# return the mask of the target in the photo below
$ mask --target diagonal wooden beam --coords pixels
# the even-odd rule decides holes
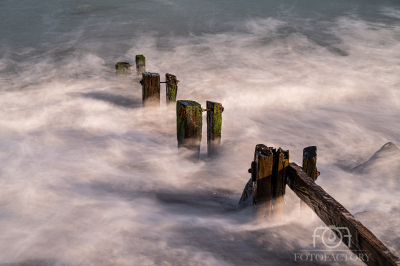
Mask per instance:
[[[287,169],[287,184],[302,201],[306,203],[327,226],[334,226],[340,229],[342,236],[348,232],[343,229],[348,228],[351,237],[343,237],[342,242],[347,245],[352,252],[358,256],[368,254],[368,260],[364,260],[364,264],[371,266],[400,266],[400,259],[390,252],[386,246],[381,241],[338,202],[326,192],[304,173],[303,169],[294,163],[290,163]],[[339,237],[339,233],[333,230]]]

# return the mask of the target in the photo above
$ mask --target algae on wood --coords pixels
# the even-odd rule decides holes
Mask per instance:
[[[201,137],[202,139],[202,112],[201,105],[195,101],[185,100],[179,100],[176,105],[177,125],[177,131],[178,149],[179,153],[187,154],[187,157],[195,160],[199,160]]]
[[[222,119],[222,114],[223,108],[221,103],[220,103],[208,101],[206,103],[206,108],[208,109],[207,116],[207,142],[208,150],[207,148],[208,156],[212,156],[217,154],[221,141]]]
[[[129,63],[125,62],[118,62],[115,67],[116,71],[116,75],[126,75],[131,74],[131,65]]]
[[[177,92],[178,88],[177,84],[178,82],[176,76],[168,73],[166,73],[166,100],[167,104],[171,103],[176,102]]]
[[[136,55],[135,62],[136,62],[136,66],[137,74],[139,75],[145,72],[146,72],[146,70],[145,57],[142,55]]]

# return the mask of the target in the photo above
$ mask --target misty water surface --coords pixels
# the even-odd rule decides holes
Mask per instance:
[[[360,262],[294,262],[296,252],[313,251],[312,236],[315,228],[324,224],[316,217],[311,221],[298,216],[299,200],[288,191],[284,221],[278,224],[256,225],[249,222],[249,213],[236,211],[238,201],[249,176],[247,170],[253,157],[254,146],[259,143],[290,150],[291,161],[301,164],[302,149],[313,144],[318,147],[318,169],[321,173],[317,183],[354,214],[394,252],[400,251],[399,210],[399,158],[398,153],[386,155],[362,172],[348,171],[366,161],[388,141],[400,146],[399,122],[400,118],[400,7],[398,1],[196,1],[165,0],[143,1],[24,1],[0,0],[0,266],[69,265],[364,265]],[[200,163],[194,163],[177,157],[175,106],[166,106],[162,85],[161,108],[142,109],[140,77],[116,78],[114,66],[119,60],[134,63],[135,54],[145,54],[148,71],[159,73],[163,82],[165,73],[172,73],[180,79],[178,98],[198,101],[204,107],[207,100],[220,102],[224,105],[221,155],[211,162],[206,155],[206,133],[204,125]]]

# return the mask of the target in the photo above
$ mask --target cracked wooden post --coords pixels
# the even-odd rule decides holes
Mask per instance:
[[[272,197],[273,193],[272,186],[272,180],[274,160],[274,153],[273,149],[266,146],[262,144],[257,144],[255,150],[254,163],[255,169],[252,169],[253,189],[253,220],[256,222],[271,221],[272,203]]]
[[[115,67],[116,71],[116,75],[118,76],[122,75],[126,75],[131,74],[131,65],[129,63],[125,62],[118,62]]]
[[[195,161],[199,160],[200,150],[200,146],[202,135],[202,109],[200,104],[194,101],[186,100],[179,100],[176,105],[177,123],[177,132],[178,148],[178,152],[186,157]]]
[[[218,147],[220,146],[221,140],[222,118],[223,107],[221,103],[206,101],[207,115],[207,151],[209,156],[217,155],[218,151]]]
[[[142,77],[143,77],[141,81],[142,87],[142,102],[143,106],[160,106],[160,75],[157,73],[153,73],[146,72],[142,73]]]
[[[285,151],[279,148],[274,155],[274,166],[272,184],[273,198],[272,205],[273,207],[271,220],[276,221],[281,221],[282,219],[284,204],[284,199],[286,188],[286,169],[289,164],[289,151],[287,150]]]
[[[178,81],[175,75],[170,74],[166,73],[166,99],[167,105],[171,103],[177,102],[176,101],[178,86]]]
[[[258,144],[255,149],[254,160],[249,170],[252,174],[253,188],[253,220],[257,222],[263,222],[278,221],[282,220],[284,204],[284,199],[286,184],[286,170],[289,164],[289,151],[285,151],[280,148],[277,150],[271,147],[268,147],[262,144]]]
[[[145,59],[146,58],[142,55],[136,55],[135,62],[136,62],[136,66],[137,74],[139,75],[145,72],[146,72]]]
[[[307,175],[309,177],[315,182],[318,176],[317,173],[316,163],[317,159],[317,147],[315,146],[310,146],[303,149],[303,169],[304,171]],[[300,201],[300,213],[306,217],[312,217],[312,211],[307,205],[307,204],[302,201]]]

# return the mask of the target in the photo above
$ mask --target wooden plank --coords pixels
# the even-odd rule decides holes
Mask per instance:
[[[349,212],[338,202],[313,181],[299,166],[294,163],[290,163],[288,169],[288,185],[302,201],[306,203],[327,226],[334,226],[337,228],[346,228],[350,231],[351,238],[345,237],[341,240],[357,256],[365,254],[369,254],[369,260],[363,262],[367,265],[372,266],[400,266],[400,259],[390,252],[386,246],[370,231],[364,226]],[[345,229],[340,230],[343,235],[347,233]],[[339,233],[333,230],[339,237]]]
[[[145,72],[142,74],[143,78],[141,82],[142,84],[142,102],[143,106],[160,106],[160,75],[157,73],[153,73]]]
[[[194,101],[186,100],[179,100],[176,105],[177,107],[176,111],[177,117],[177,131],[178,149],[179,153],[184,153],[190,159],[199,160],[201,137],[202,139],[202,109],[200,104]],[[184,150],[178,148],[185,148],[185,152]]]
[[[262,144],[258,144],[260,145],[256,145],[255,154],[255,169],[252,170],[256,172],[255,173],[253,183],[253,220],[257,222],[270,221],[271,219],[273,190],[272,185],[272,180],[274,161],[274,150],[271,148],[269,148]]]
[[[272,213],[271,220],[276,221],[281,221],[282,219],[284,204],[284,198],[286,186],[286,168],[289,162],[289,151],[283,151],[280,147],[274,155],[274,165],[272,182],[273,194],[272,209]]]
[[[206,101],[207,115],[207,148],[208,156],[213,156],[217,155],[218,151],[218,147],[220,146],[221,140],[222,120],[222,116],[223,108],[221,103]]]
[[[176,102],[177,93],[178,89],[178,81],[175,75],[174,75],[167,73],[166,74],[166,100],[167,104],[174,103]]]
[[[303,160],[302,167],[305,173],[315,182],[317,178],[316,170],[317,154],[317,147],[315,146],[310,146],[303,149]],[[300,210],[301,214],[305,217],[312,217],[312,211],[307,205],[307,204],[302,201],[300,201]]]
[[[125,62],[118,62],[115,67],[116,71],[116,75],[118,76],[123,75],[127,75],[131,74],[131,65],[129,63]]]
[[[136,65],[137,74],[140,75],[145,72],[146,72],[145,59],[146,58],[142,55],[136,55],[135,59]]]

